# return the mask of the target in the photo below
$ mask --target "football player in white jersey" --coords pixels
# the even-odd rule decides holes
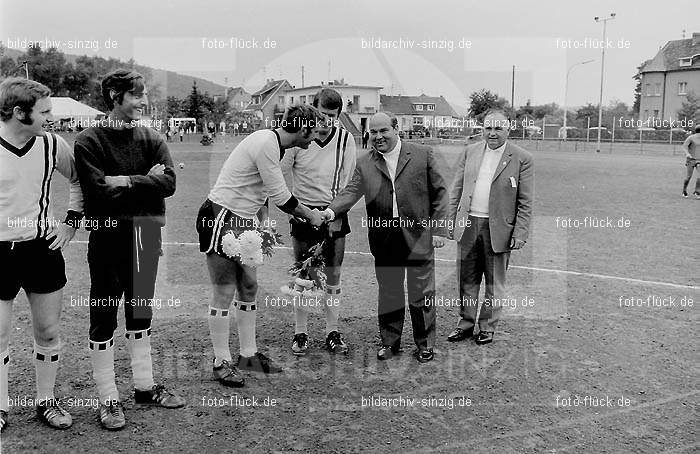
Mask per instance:
[[[72,148],[59,136],[44,132],[44,128],[51,120],[50,89],[38,82],[17,78],[8,78],[0,84],[0,262],[5,264],[0,286],[0,431],[7,427],[9,405],[8,394],[9,342],[12,317],[12,304],[20,289],[24,289],[30,304],[34,341],[33,357],[36,374],[36,409],[38,419],[53,428],[66,429],[72,425],[72,418],[53,394],[61,349],[59,334],[59,322],[62,306],[63,289],[66,283],[65,264],[61,251],[72,239],[82,216],[83,197],[78,180]],[[50,194],[55,169],[70,181],[70,196],[68,214],[63,223],[57,223],[52,217]]]
[[[340,190],[346,186],[354,171],[356,159],[356,146],[354,136],[338,125],[343,103],[341,95],[331,88],[321,88],[314,97],[313,105],[326,117],[326,124],[317,128],[318,136],[307,149],[295,148],[288,151],[281,162],[282,169],[295,197],[303,204],[313,209],[325,210]],[[325,347],[330,352],[348,354],[348,347],[339,329],[338,323],[341,303],[341,287],[340,278],[345,246],[345,237],[350,231],[347,214],[317,229],[293,217],[289,218],[295,260],[300,261],[311,247],[324,241],[323,254],[326,277],[326,297],[323,305],[326,321]],[[308,331],[308,304],[296,304],[294,308],[295,316],[295,334],[292,340],[292,352],[299,357],[307,353],[309,340]]]
[[[242,387],[245,379],[239,374],[239,369],[269,374],[283,372],[274,362],[258,350],[256,340],[256,300],[258,288],[256,269],[228,256],[224,250],[223,240],[230,231],[237,237],[247,230],[255,230],[257,222],[256,216],[268,199],[286,213],[306,219],[311,226],[320,226],[323,222],[319,211],[312,210],[297,200],[287,188],[280,166],[280,160],[288,149],[295,147],[307,148],[316,136],[316,126],[324,120],[316,109],[310,106],[302,105],[287,108],[280,127],[270,130],[258,130],[249,135],[236,146],[223,166],[217,180],[198,213],[197,226],[201,252],[205,253],[213,289],[213,300],[210,306],[208,319],[214,355],[213,375],[222,385],[230,387]],[[233,300],[236,311],[236,321],[238,329],[240,353],[236,364],[233,363],[229,347],[229,329],[230,305]]]

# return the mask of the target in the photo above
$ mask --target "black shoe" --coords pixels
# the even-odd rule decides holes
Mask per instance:
[[[687,191],[684,190],[681,195],[684,198],[688,198],[688,194]]]
[[[134,397],[135,403],[142,404],[155,405],[166,408],[179,408],[184,407],[186,403],[185,399],[168,391],[164,385],[160,384],[161,385],[154,385],[150,390],[135,390]]]
[[[430,349],[419,349],[415,350],[414,355],[415,358],[421,363],[425,363],[433,360],[434,358],[434,353],[432,348],[428,348]]]
[[[481,331],[478,335],[475,341],[476,343],[477,344],[482,345],[487,344],[493,342],[493,334],[495,333],[491,332]]]
[[[0,432],[4,431],[5,429],[9,424],[9,419],[8,414],[5,410],[0,410]]]
[[[458,342],[464,340],[473,336],[473,328],[471,329],[465,330],[461,328],[455,328],[447,337],[448,342]]]
[[[245,383],[244,378],[240,374],[237,368],[224,359],[219,367],[213,366],[213,372],[214,378],[226,387],[243,387]]]
[[[340,353],[347,355],[349,349],[342,336],[342,334],[337,331],[331,331],[328,335],[326,339],[326,346],[329,351],[330,352],[335,354]]]
[[[273,364],[271,360],[260,352],[256,352],[252,357],[244,357],[239,355],[238,362],[238,368],[242,370],[248,370],[268,374],[282,373],[282,368],[279,367]]]
[[[294,355],[299,356],[305,356],[307,352],[308,348],[308,335],[305,333],[299,333],[294,335],[293,340],[292,346],[291,348]]]

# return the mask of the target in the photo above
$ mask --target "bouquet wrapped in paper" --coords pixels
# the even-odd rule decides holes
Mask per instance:
[[[242,264],[251,267],[255,267],[263,263],[263,256],[271,257],[275,245],[282,244],[281,237],[273,228],[259,229],[255,230],[246,230],[242,232],[237,236],[230,231],[222,237],[222,250],[228,257],[237,260]]]
[[[323,254],[324,240],[309,249],[302,257],[302,259],[294,263],[289,269],[289,273],[292,279],[288,284],[281,287],[282,294],[288,297],[291,302],[297,307],[314,312],[320,312],[325,304],[326,275]]]

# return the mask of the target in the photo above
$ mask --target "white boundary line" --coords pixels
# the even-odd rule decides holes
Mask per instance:
[[[591,273],[536,267],[511,265],[510,268],[513,268],[562,274],[612,280],[616,280],[649,285],[658,285],[682,289],[696,290],[700,290],[700,287],[696,286],[679,284],[657,281],[650,281],[632,278]],[[171,246],[199,246],[199,243],[189,242],[166,242],[162,245]],[[371,253],[358,251],[345,251],[346,254],[365,255],[370,257]],[[453,263],[454,259],[435,258],[436,261]],[[76,240],[72,243],[87,244],[88,242],[84,240]],[[291,247],[283,246],[278,246],[274,249],[284,249],[291,250]]]

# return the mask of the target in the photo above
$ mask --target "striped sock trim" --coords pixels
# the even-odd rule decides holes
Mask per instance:
[[[341,286],[328,286],[327,284],[326,289],[326,293],[330,295],[337,295],[341,294]]]
[[[147,328],[149,329],[138,331],[126,331],[125,336],[128,339],[140,339],[144,337],[150,337],[151,335],[151,328]]]
[[[50,363],[59,361],[61,355],[57,352],[60,350],[60,344],[54,347],[42,347],[35,343],[33,353],[36,360],[44,362],[50,362]],[[56,351],[56,353],[50,354],[43,353],[36,350],[42,349],[46,352],[51,351]]]
[[[220,309],[209,306],[209,315],[212,316],[228,317],[230,312],[229,309]]]
[[[255,311],[256,309],[256,303],[254,302],[246,302],[235,300],[234,301],[234,306],[238,308],[239,310],[244,311]]]
[[[89,340],[89,346],[90,350],[107,350],[108,348],[112,348],[114,345],[114,338],[112,338],[107,341],[103,342],[95,342],[91,340]]]

